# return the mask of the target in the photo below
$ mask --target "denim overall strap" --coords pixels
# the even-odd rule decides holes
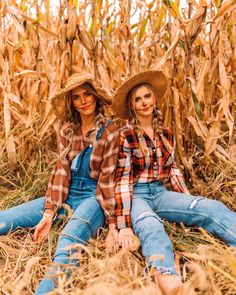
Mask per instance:
[[[107,127],[112,124],[112,120],[109,120],[107,126],[102,126],[99,130],[97,134],[96,139],[97,141],[102,135],[102,134],[106,127]]]
[[[72,176],[73,178],[76,174],[76,177],[81,177],[89,179],[94,180],[90,175],[90,159],[93,148],[93,145],[91,144],[82,151],[76,156],[72,162],[71,167]],[[98,131],[96,136],[96,140],[97,140],[101,137],[103,132],[105,128],[105,126],[102,126]],[[109,120],[108,124],[111,124]]]

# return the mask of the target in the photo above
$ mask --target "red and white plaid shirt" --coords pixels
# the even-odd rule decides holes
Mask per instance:
[[[183,177],[174,160],[174,155],[175,141],[172,133],[170,129],[166,129],[156,135],[156,139],[152,141],[145,132],[142,136],[138,137],[134,131],[131,123],[127,122],[126,126],[120,130],[119,154],[118,159],[118,165],[116,173],[116,186],[115,190],[117,223],[118,228],[131,227],[131,219],[130,214],[133,189],[133,185],[136,183],[148,183],[156,181],[165,182],[170,179],[173,189],[178,192],[189,193],[184,181]]]
[[[116,164],[117,164],[119,135],[118,128],[113,124],[108,124],[109,120],[101,115],[100,119],[96,121],[96,126],[87,133],[86,137],[83,137],[80,126],[76,126],[74,134],[72,131],[73,129],[73,123],[68,123],[64,124],[60,131],[59,158],[52,172],[48,187],[46,194],[45,209],[53,210],[56,213],[67,199],[68,195],[71,177],[71,163],[75,156],[88,146],[93,144],[93,149],[90,160],[90,173],[91,177],[97,180],[97,184],[96,197],[103,209],[108,223],[116,222],[115,213],[115,203],[114,188]],[[103,126],[107,126],[104,130],[100,138],[96,141],[96,135],[98,131]]]

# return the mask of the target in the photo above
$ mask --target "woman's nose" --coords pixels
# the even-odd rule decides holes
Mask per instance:
[[[144,98],[142,101],[143,105],[147,105],[147,102]]]
[[[81,99],[81,103],[84,104],[85,104],[86,100],[85,97],[82,96]]]

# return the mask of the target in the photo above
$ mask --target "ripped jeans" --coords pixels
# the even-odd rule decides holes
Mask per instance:
[[[168,236],[165,231],[164,225],[162,219],[178,223],[182,222],[187,226],[194,226],[201,227],[218,236],[231,246],[236,247],[236,214],[230,210],[222,203],[218,201],[209,199],[202,197],[198,197],[172,191],[168,191],[161,182],[155,182],[151,183],[139,183],[134,185],[133,190],[133,194],[131,214],[132,223],[135,234],[137,234],[141,242],[143,254],[148,263],[148,266],[156,268],[160,273],[171,274],[177,274],[174,264],[174,256],[172,244]]]

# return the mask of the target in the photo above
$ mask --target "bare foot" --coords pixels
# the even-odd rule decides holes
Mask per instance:
[[[189,283],[182,283],[181,286],[178,286],[174,288],[170,291],[166,293],[163,294],[165,295],[195,295],[197,294],[193,289]]]

